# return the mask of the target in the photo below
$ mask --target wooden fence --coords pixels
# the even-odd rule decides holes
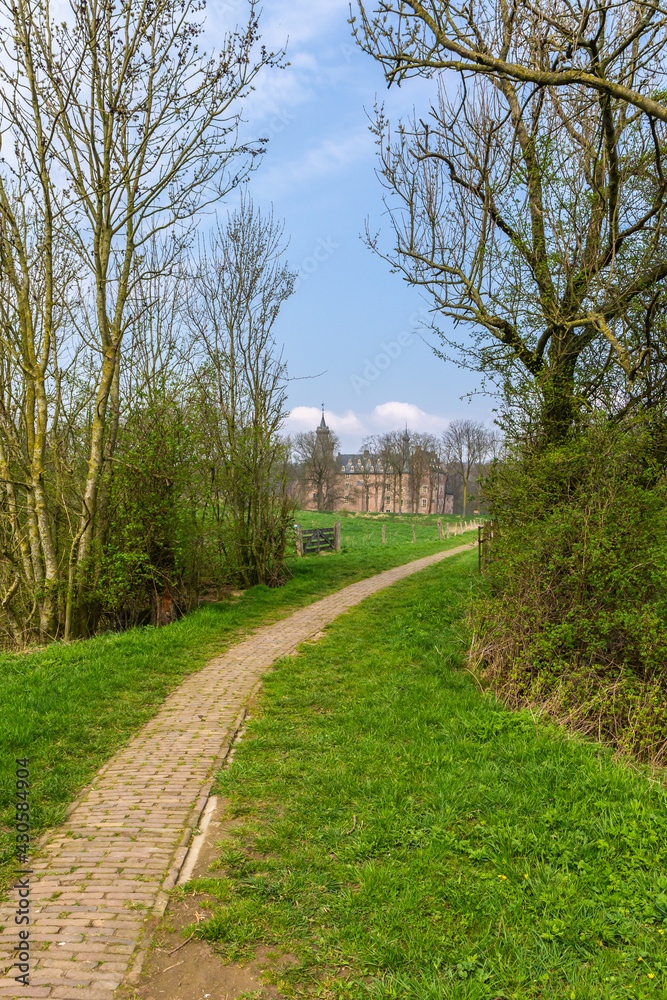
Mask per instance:
[[[493,561],[493,553],[494,541],[498,533],[498,526],[496,521],[488,521],[478,527],[478,569],[480,573]]]
[[[332,528],[319,528],[303,529],[300,525],[295,524],[295,538],[297,553],[301,556],[329,551],[341,551],[341,522],[337,521]],[[480,573],[483,565],[488,564],[489,556],[482,557],[482,550],[485,545],[489,552],[493,534],[489,527],[494,522],[487,522],[480,526],[479,520],[465,521],[461,520],[443,525],[441,520],[437,521],[439,539],[443,540],[466,533],[478,527],[480,550]],[[381,525],[381,534],[382,544],[386,544],[386,523]],[[411,524],[412,542],[416,543],[417,539],[415,524]]]
[[[481,523],[477,520],[467,521],[460,520],[453,523],[446,523],[443,528],[442,520],[438,519],[437,523],[438,535],[440,541],[462,534],[475,529]],[[386,525],[382,524],[382,544],[386,544]],[[414,522],[411,526],[412,532],[412,542],[416,542],[417,538]],[[425,527],[429,528],[430,524]]]

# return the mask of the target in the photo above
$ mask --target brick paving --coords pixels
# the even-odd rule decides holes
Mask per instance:
[[[14,953],[19,927],[14,923],[17,901],[16,889],[0,908],[0,997],[15,1000],[42,997],[60,1000],[111,1000],[120,984],[136,981],[147,947],[185,859],[192,830],[196,828],[217,771],[226,757],[243,717],[244,706],[269,665],[315,635],[342,612],[389,585],[439,561],[469,549],[468,544],[399,566],[348,586],[297,611],[277,623],[264,626],[186,679],[166,700],[155,717],[99,771],[91,784],[73,804],[63,825],[46,836],[31,867],[30,986],[15,983]]]

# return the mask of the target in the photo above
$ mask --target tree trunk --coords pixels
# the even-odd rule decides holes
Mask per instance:
[[[542,403],[541,429],[546,446],[563,444],[571,434],[578,411],[574,391],[574,373],[576,358],[565,358],[561,357],[549,368],[541,381]]]
[[[78,630],[80,635],[86,637],[89,633],[88,611],[84,608],[86,587],[90,579],[93,542],[96,525],[98,494],[103,462],[106,418],[106,411],[117,362],[117,352],[115,348],[107,348],[105,354],[101,376],[96,397],[93,417],[88,469],[80,518],[80,536],[76,564],[76,585],[78,604]],[[74,585],[74,581],[68,581],[68,600],[70,600],[69,587]]]

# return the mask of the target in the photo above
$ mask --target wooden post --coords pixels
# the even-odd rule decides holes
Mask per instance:
[[[478,572],[481,573],[482,569],[482,530],[481,526],[478,526]]]
[[[439,540],[442,541],[444,537],[443,532],[442,520],[438,520],[437,523],[439,536]]]
[[[301,527],[296,523],[294,527],[295,531],[295,537],[297,554],[302,557],[304,556],[303,547],[303,540],[302,531]]]
[[[450,535],[450,526],[449,521],[446,525],[446,539],[449,539]]]
[[[382,544],[384,545],[386,542],[386,524],[382,524]]]
[[[413,523],[412,526],[412,540],[414,544],[416,541],[415,527]]]
[[[334,523],[334,551],[340,551],[341,547],[341,522],[339,521]]]

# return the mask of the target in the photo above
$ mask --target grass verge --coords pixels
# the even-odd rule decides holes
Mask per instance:
[[[522,713],[513,713],[477,689],[469,674],[459,669],[466,646],[461,623],[474,581],[474,554],[464,554],[401,582],[337,619],[318,643],[283,661],[265,679],[261,704],[231,768],[219,774],[217,786],[240,823],[209,877],[191,882],[183,891],[215,899],[212,917],[197,930],[231,961],[244,961],[258,944],[293,954],[298,962],[275,976],[283,996],[338,1000],[450,998],[454,1000],[651,1000],[667,996],[667,805],[664,789],[613,761],[608,751]]]
[[[459,537],[439,544],[436,529],[430,528],[434,536],[416,544],[404,544],[403,536],[375,550],[361,543],[351,550],[289,561],[292,574],[285,587],[272,589],[260,585],[245,592],[239,599],[206,606],[174,624],[161,629],[139,628],[120,634],[110,633],[72,644],[55,643],[47,648],[26,654],[0,654],[0,893],[12,877],[14,847],[15,759],[30,757],[32,838],[61,821],[67,806],[94,774],[155,712],[179,682],[252,628],[278,618],[334,590],[382,570],[462,543]],[[343,545],[352,538],[352,531],[343,529]]]

